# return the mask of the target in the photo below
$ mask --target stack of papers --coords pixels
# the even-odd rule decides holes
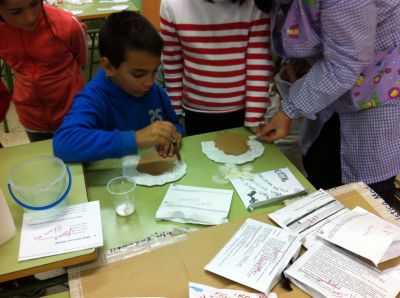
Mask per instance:
[[[266,294],[279,281],[282,272],[293,258],[297,256],[301,247],[301,243],[296,235],[288,231],[251,219],[247,219],[241,227],[204,269],[244,285]]]
[[[70,252],[99,247],[103,245],[103,241],[101,219],[99,201],[86,202],[88,203],[77,204],[69,206],[63,211],[53,217],[45,218],[36,218],[30,213],[24,213],[21,234],[20,248],[18,261],[21,261]]]
[[[370,261],[377,266],[380,263],[400,256],[400,228],[367,211],[360,207],[357,207],[346,213],[327,224],[318,231],[318,235],[325,240],[343,248]]]
[[[260,206],[291,197],[307,193],[308,190],[304,188],[288,168],[283,168],[256,174],[254,175],[252,180],[244,179],[243,178],[231,179],[231,182],[235,189],[238,193],[246,209],[253,211],[255,207]]]
[[[313,246],[306,252],[291,266],[285,271],[285,275],[295,284],[313,297],[364,297],[373,298],[377,297],[384,298],[394,298],[400,292],[400,283],[390,275],[379,270],[373,266],[361,261],[347,252],[332,245],[319,242]]]
[[[233,194],[232,190],[210,188],[196,187],[171,184],[156,214],[156,220],[168,220],[183,223],[193,223],[207,225],[214,225],[224,223],[228,221],[227,219]]]
[[[302,240],[305,247],[308,249],[318,240],[317,233],[323,226],[336,218],[349,211],[346,207],[332,196],[323,190],[322,189],[292,203],[291,204],[268,215],[271,219],[281,227],[289,230],[302,236]]]

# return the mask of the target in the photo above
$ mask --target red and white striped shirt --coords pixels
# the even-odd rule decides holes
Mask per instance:
[[[202,0],[162,0],[161,5],[161,32],[164,40],[163,61],[167,91],[171,98],[176,114],[182,114],[182,107],[190,111],[209,113],[224,113],[237,111],[245,108],[245,126],[253,127],[263,123],[269,100],[268,95],[269,83],[273,70],[273,64],[270,47],[270,41],[271,37],[269,16],[257,9],[253,0],[247,0],[240,6],[230,0],[216,0],[212,3]]]

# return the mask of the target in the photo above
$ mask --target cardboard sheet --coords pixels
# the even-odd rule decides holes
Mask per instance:
[[[248,137],[249,136],[240,134],[228,132],[221,132],[217,134],[217,137],[215,141],[215,146],[229,155],[234,155],[236,156],[242,154],[246,152],[250,149],[249,145],[247,144],[248,138]]]
[[[146,173],[152,175],[160,175],[165,172],[169,171],[175,166],[176,156],[168,157],[165,158],[161,157],[157,151],[152,151],[150,152],[145,154],[140,158],[139,163],[137,167],[138,172]]]
[[[250,289],[226,279],[205,271],[204,267],[229,240],[245,219],[243,219],[189,233],[186,241],[179,242],[126,260],[95,268],[86,270],[80,272],[81,280],[81,293],[86,297],[169,297],[173,298],[188,297],[188,281],[205,284],[213,287],[243,290],[254,292]],[[350,190],[335,197],[350,208],[358,206],[376,214],[376,210],[355,190]],[[272,290],[278,294],[279,298],[292,297],[300,298],[309,296],[293,285],[294,291],[286,291],[279,282]],[[250,217],[273,225],[272,221],[268,219],[265,213]],[[400,263],[398,258],[385,263],[386,267],[391,267]]]

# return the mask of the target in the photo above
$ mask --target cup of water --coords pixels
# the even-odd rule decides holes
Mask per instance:
[[[132,178],[124,176],[120,176],[112,179],[108,182],[107,186],[107,190],[112,201],[115,207],[116,213],[120,216],[128,216],[132,214],[135,210],[135,191],[136,183]]]

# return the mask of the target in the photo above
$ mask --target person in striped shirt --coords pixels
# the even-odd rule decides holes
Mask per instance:
[[[273,64],[270,47],[270,20],[269,16],[257,8],[252,0],[162,0],[160,9],[161,23],[161,33],[164,40],[163,60],[166,89],[171,98],[173,107],[178,115],[184,115],[186,133],[190,135],[241,126],[249,127],[255,134],[263,124],[269,101],[269,83],[273,70]]]

